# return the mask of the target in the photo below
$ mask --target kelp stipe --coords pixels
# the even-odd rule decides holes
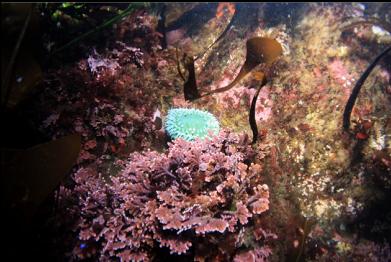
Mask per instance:
[[[258,131],[256,122],[255,115],[256,104],[259,93],[262,88],[267,82],[267,80],[264,74],[262,73],[263,74],[262,78],[261,83],[253,97],[251,104],[249,116],[249,120],[250,126],[252,130],[253,134],[252,144],[255,144],[258,138]]]
[[[361,88],[367,78],[377,64],[380,60],[382,58],[391,50],[391,46],[387,47],[382,53],[377,56],[374,60],[368,67],[361,76],[354,87],[350,96],[346,104],[343,115],[343,129],[347,132],[350,126],[350,118],[352,110]]]

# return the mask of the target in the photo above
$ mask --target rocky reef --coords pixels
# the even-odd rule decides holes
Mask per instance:
[[[35,88],[21,100],[14,88],[7,91],[13,108],[4,110],[8,135],[1,148],[10,148],[14,145],[31,146],[73,134],[79,136],[80,153],[62,182],[51,191],[27,225],[13,225],[7,234],[11,244],[20,241],[20,246],[8,248],[13,255],[23,246],[33,257],[70,261],[169,261],[389,261],[391,236],[390,206],[391,170],[391,81],[390,54],[386,54],[364,82],[351,115],[351,125],[347,131],[343,129],[343,111],[354,85],[374,58],[389,46],[389,3],[289,3],[168,3],[131,5],[115,4],[51,4],[34,6],[41,14],[42,23],[47,23],[40,35],[40,58],[30,63],[40,80],[39,85],[22,70],[18,78],[9,77],[11,85]],[[255,37],[276,39],[283,51],[270,65],[259,64],[233,87],[225,92],[213,93],[213,90],[226,86],[234,80],[246,60],[246,41]],[[203,135],[182,136],[166,127],[175,109],[208,111],[216,118],[197,120]],[[184,87],[192,75],[185,68],[191,57],[200,94],[211,93],[194,101],[185,100]],[[252,99],[259,89],[254,118],[259,131],[257,143],[251,145],[251,131],[248,119]],[[20,203],[29,203],[29,194],[21,193]],[[11,201],[10,206],[24,210],[25,204],[19,206]],[[67,30],[69,34],[65,40],[60,33]],[[26,27],[26,38],[32,27]]]

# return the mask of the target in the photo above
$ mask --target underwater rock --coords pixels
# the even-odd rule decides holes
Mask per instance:
[[[6,224],[6,252],[43,260],[146,261],[391,261],[380,244],[389,237],[390,150],[390,55],[369,75],[352,111],[351,135],[341,131],[343,108],[357,79],[371,61],[374,51],[384,49],[390,37],[381,21],[389,22],[389,6],[369,3],[361,4],[329,4],[218,3],[146,4],[131,13],[129,4],[43,4],[34,5],[44,14],[42,22],[43,40],[35,34],[30,47],[22,44],[8,81],[17,85],[7,93],[14,108],[2,123],[8,134],[3,136],[4,145],[28,149],[37,140],[53,140],[77,132],[81,137],[80,152],[69,177],[56,170],[51,178],[66,178],[54,194],[50,194],[36,213],[33,226],[24,222],[28,216],[15,214]],[[228,127],[232,132],[221,131],[217,136],[205,129],[205,139],[197,138],[193,119],[186,130],[195,139],[178,138],[167,144],[164,119],[171,108],[207,110],[218,119],[217,128]],[[246,40],[273,39],[282,47],[282,56],[269,67],[255,46],[246,46]],[[25,200],[41,200],[31,185],[29,192],[8,182],[4,192],[13,191],[9,202],[18,202],[25,212]],[[17,38],[4,37],[8,51],[2,61],[7,69]],[[80,25],[71,26],[60,18],[47,23],[54,11],[63,18],[72,17],[72,22],[80,21]],[[21,27],[4,16],[5,23],[18,37]],[[358,25],[344,29],[343,24],[352,22],[348,15],[357,17]],[[35,162],[50,167],[47,161],[34,151]],[[19,179],[15,168],[9,177],[19,184],[30,178]],[[38,183],[37,190],[42,196],[50,185]],[[102,22],[115,17],[123,17],[102,28]],[[30,167],[15,159],[17,169]],[[43,54],[28,51],[40,49],[31,46],[44,47]],[[35,173],[49,182],[42,170]],[[27,66],[28,71],[19,71],[19,65]],[[250,147],[251,138],[260,140]],[[210,121],[202,120],[199,125],[206,126]],[[250,134],[249,119],[255,137]],[[18,22],[25,22],[26,12]],[[220,87],[232,88],[222,93]],[[178,77],[178,67],[184,72]],[[28,27],[24,39],[28,39]]]

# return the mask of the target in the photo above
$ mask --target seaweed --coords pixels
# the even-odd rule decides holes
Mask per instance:
[[[123,18],[129,15],[137,9],[145,6],[147,4],[141,3],[131,3],[133,4],[129,4],[127,8],[119,13],[119,14],[108,20],[104,22],[100,25],[93,29],[75,38],[66,44],[53,51],[52,55],[56,54],[74,45],[84,39],[96,33],[101,31],[105,28],[114,24],[122,21]]]
[[[196,80],[194,63],[197,58],[190,57],[185,54],[183,59],[188,73],[188,77],[186,81],[181,71],[177,52],[177,67],[180,77],[185,81],[184,88],[184,92],[185,100],[192,101],[217,93],[227,91],[237,84],[242,79],[257,66],[263,63],[269,66],[282,54],[282,46],[274,39],[263,37],[256,37],[248,40],[246,44],[247,49],[246,60],[235,79],[231,83],[224,87],[216,89],[202,95],[199,93]],[[267,82],[266,76],[263,72],[259,72],[260,74],[261,84],[258,89],[252,100],[249,116],[249,121],[253,134],[252,144],[256,143],[258,136],[258,132],[255,117],[255,113],[256,101],[259,94],[260,90]],[[215,42],[215,43],[227,32],[230,26],[227,27],[220,37]],[[208,49],[215,45],[213,44]]]
[[[203,57],[206,53],[209,50],[218,42],[222,39],[231,28],[233,24],[237,17],[237,12],[235,12],[230,21],[225,29],[220,35],[205,51],[198,55],[194,58],[190,57],[185,54],[183,60],[186,68],[189,74],[187,81],[181,71],[178,56],[178,49],[176,49],[177,67],[178,72],[181,78],[185,81],[184,88],[184,95],[186,100],[192,101],[201,97],[198,91],[195,74],[195,67],[194,65],[195,61]]]
[[[256,123],[255,114],[256,104],[259,93],[261,89],[267,82],[267,80],[264,74],[264,73],[261,72],[262,76],[261,84],[258,88],[252,100],[250,110],[249,117],[249,121],[253,134],[252,144],[255,144],[257,140],[258,136],[258,131]]]
[[[278,56],[282,54],[282,48],[280,44],[274,39],[263,37],[256,37],[248,40],[246,44],[247,49],[246,60],[235,79],[231,83],[224,87],[213,90],[201,96],[204,97],[216,93],[224,92],[230,89],[234,86],[243,78],[253,69],[260,64],[265,63],[268,67],[275,61]]]
[[[189,74],[188,73],[188,78],[184,85],[184,90],[185,100],[189,100],[192,101],[201,97],[198,90],[196,80],[195,71],[195,67],[194,62],[195,62],[194,58],[189,56],[185,55],[184,59],[185,63],[185,66]]]
[[[234,22],[237,20],[238,14],[237,16],[238,12],[236,11],[235,12],[232,17],[230,21],[225,29],[220,35],[205,51],[200,54],[194,59],[195,61],[204,56],[206,52],[212,48],[215,44],[221,40],[232,27]],[[236,10],[236,8],[234,9]]]
[[[25,215],[24,219],[31,219],[35,214],[48,195],[55,190],[55,189],[74,165],[79,154],[81,146],[81,135],[68,135],[68,136],[42,144],[37,145],[27,149],[9,149],[1,148],[2,191],[4,192],[4,199],[7,206],[11,209],[11,213],[22,211]]]
[[[356,100],[360,91],[362,86],[369,75],[380,60],[391,50],[391,46],[387,47],[382,53],[379,54],[367,68],[356,83],[348,100],[345,107],[343,115],[343,127],[345,131],[349,131],[348,130],[350,126],[350,116]]]
[[[196,59],[190,57],[185,54],[184,56],[185,66],[189,74],[188,78],[184,85],[184,95],[186,100],[192,101],[196,99],[208,96],[212,94],[228,91],[230,89],[234,86],[249,73],[253,69],[260,64],[265,63],[268,67],[275,61],[278,56],[282,54],[282,48],[280,44],[274,39],[263,37],[256,37],[248,40],[246,44],[247,48],[247,53],[245,62],[236,77],[231,83],[224,87],[216,89],[202,95],[199,95],[198,88],[196,81],[195,72],[195,68],[194,63]],[[180,69],[179,62],[178,63],[178,72],[182,79],[184,79],[183,75]]]
[[[391,24],[386,21],[381,19],[377,17],[363,17],[365,18],[359,17],[353,17],[348,19],[348,21],[344,23],[340,26],[342,32],[353,28],[360,25],[374,25],[379,26],[383,28],[389,32],[391,32]]]

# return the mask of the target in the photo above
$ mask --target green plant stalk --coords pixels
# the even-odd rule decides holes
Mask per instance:
[[[137,3],[135,4],[129,4],[129,6],[118,15],[106,21],[105,22],[94,29],[89,31],[86,33],[74,39],[68,43],[52,52],[52,55],[62,51],[67,48],[73,45],[83,39],[101,30],[106,27],[111,25],[125,17],[135,10],[134,9],[144,6],[144,4]]]

